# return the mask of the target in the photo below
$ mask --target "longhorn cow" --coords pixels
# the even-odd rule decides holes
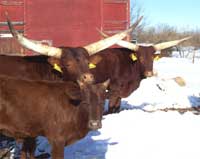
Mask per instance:
[[[117,44],[125,48],[109,48],[101,51],[94,55],[90,56],[90,59],[99,59],[100,62],[95,64],[96,65],[91,71],[95,79],[95,83],[101,82],[108,78],[111,80],[109,87],[108,95],[109,103],[109,109],[107,113],[119,112],[120,108],[121,98],[127,97],[134,91],[138,88],[140,83],[142,79],[153,76],[153,61],[156,56],[155,52],[158,51],[175,46],[186,40],[190,39],[192,37],[187,37],[182,39],[173,41],[165,42],[159,44],[148,46],[137,45],[126,41],[118,41]]]

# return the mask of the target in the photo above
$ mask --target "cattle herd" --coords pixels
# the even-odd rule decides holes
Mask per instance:
[[[153,68],[153,62],[156,51],[172,47],[190,38],[190,37],[182,39],[149,46],[144,46],[131,43],[123,40],[138,24],[142,18],[140,18],[128,29],[109,37],[103,33],[104,39],[85,46],[76,48],[63,46],[58,48],[41,43],[37,41],[28,39],[16,31],[7,15],[6,15],[9,28],[14,38],[25,48],[40,54],[36,56],[16,56],[0,55],[0,133],[11,138],[23,143],[21,158],[34,158],[34,150],[36,146],[35,139],[38,136],[45,136],[48,140],[52,147],[52,159],[59,159],[64,158],[64,147],[82,138],[91,130],[96,130],[102,127],[101,121],[103,114],[116,113],[120,111],[120,99],[129,96],[132,92],[138,88],[141,80],[154,75]],[[104,112],[104,103],[105,99],[109,99],[109,108],[107,112]],[[119,48],[108,48],[115,44],[122,46]]]

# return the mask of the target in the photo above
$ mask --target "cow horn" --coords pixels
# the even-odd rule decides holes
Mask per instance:
[[[118,42],[120,40],[127,36],[127,34],[131,32],[132,30],[136,28],[139,23],[142,19],[143,17],[141,16],[130,28],[126,30],[116,34],[110,37],[107,37],[107,38],[94,43],[88,45],[84,47],[87,50],[90,55],[95,54],[95,53],[107,48]]]
[[[119,42],[118,40],[116,44],[118,44],[118,45],[123,47],[126,48],[131,49],[129,50],[137,51],[139,48],[139,46],[130,42],[123,40],[119,40]],[[98,29],[97,30],[102,36],[106,38],[107,37],[109,36],[107,35]]]
[[[181,43],[182,42],[192,38],[191,35],[190,37],[182,38],[184,39],[177,40],[166,42],[165,42],[158,44],[154,45],[154,47],[157,51],[172,47]]]
[[[51,56],[58,58],[60,58],[62,53],[62,50],[59,48],[53,47],[40,43],[36,41],[32,40],[26,38],[15,30],[11,22],[8,17],[7,13],[5,13],[7,20],[7,21],[10,31],[14,38],[16,38],[19,43],[26,48],[36,52],[44,55]]]

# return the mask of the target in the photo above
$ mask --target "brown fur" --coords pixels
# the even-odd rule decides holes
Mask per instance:
[[[102,99],[106,84],[90,85],[86,85],[84,89],[80,89],[78,85],[72,82],[57,82],[37,81],[33,81],[9,78],[5,76],[0,76],[0,125],[0,130],[7,135],[14,137],[16,139],[24,139],[28,137],[35,137],[39,135],[46,136],[53,147],[52,152],[52,158],[63,158],[64,152],[63,154],[64,146],[74,143],[77,140],[85,136],[90,129],[91,131],[91,121],[101,121],[103,108],[103,103],[104,99]],[[102,124],[95,125],[98,129]]]

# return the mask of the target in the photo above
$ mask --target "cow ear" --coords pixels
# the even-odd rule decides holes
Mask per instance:
[[[90,56],[89,61],[91,63],[95,65],[99,63],[102,59],[103,58],[99,55],[93,55],[95,56]]]

